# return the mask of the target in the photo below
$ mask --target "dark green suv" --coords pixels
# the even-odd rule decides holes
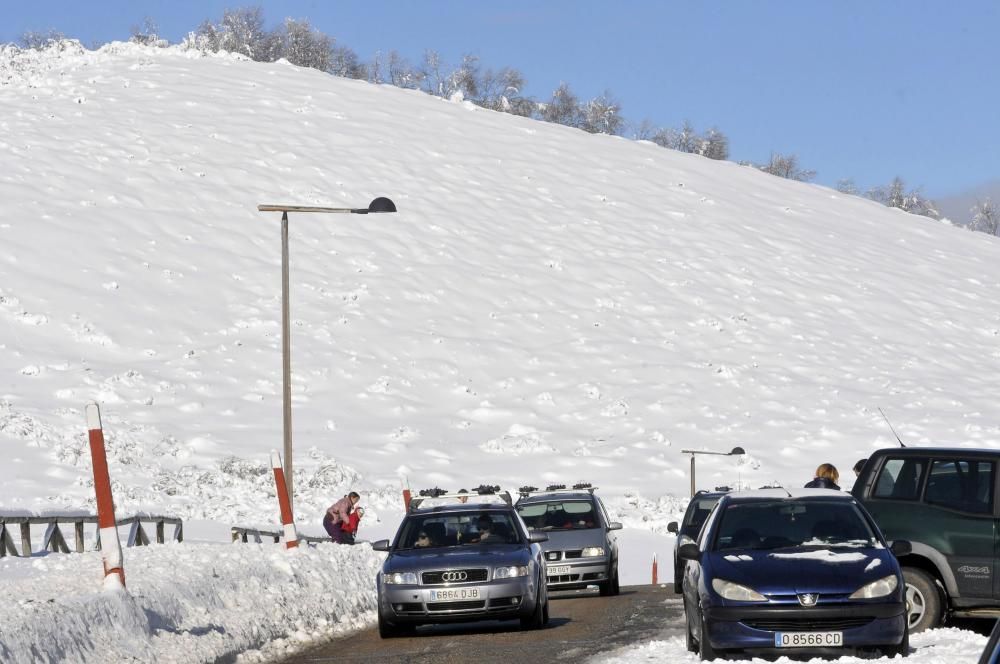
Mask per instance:
[[[906,584],[910,632],[916,632],[939,625],[948,615],[990,617],[1000,616],[1000,576],[994,572],[1000,556],[1000,510],[996,499],[1000,450],[980,450],[960,448],[916,448],[880,449],[869,458],[852,490],[852,494],[873,516],[887,540],[909,540],[913,551],[899,558]]]

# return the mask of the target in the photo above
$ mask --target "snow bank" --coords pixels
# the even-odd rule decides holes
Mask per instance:
[[[37,556],[30,559],[8,558],[0,560],[0,578],[4,578],[4,602],[0,603],[0,661],[9,664],[49,662],[209,662],[249,650],[265,648],[242,656],[244,661],[261,661],[345,631],[361,628],[373,623],[376,598],[373,580],[382,558],[368,547],[324,544],[289,551],[275,544],[194,545],[186,543],[129,549],[126,554],[127,592],[101,591],[103,572],[99,553]]]
[[[869,659],[847,656],[836,659],[840,664],[904,662],[908,664],[955,664],[976,662],[988,638],[970,631],[952,628],[943,628],[912,635],[910,640],[911,654],[907,659],[886,657]],[[696,654],[687,652],[684,637],[680,636],[624,648],[611,654],[590,660],[591,664],[633,664],[639,662],[701,662]],[[780,657],[772,660],[757,658],[745,660],[727,660],[735,663],[746,662],[760,663],[767,661],[773,664],[791,664],[806,661],[820,663],[828,660],[817,658],[808,660]]]

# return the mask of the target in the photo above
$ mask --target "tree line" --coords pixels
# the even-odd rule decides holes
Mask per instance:
[[[580,99],[566,82],[560,84],[548,100],[541,101],[524,94],[526,80],[522,72],[512,67],[493,68],[484,66],[476,55],[465,55],[457,66],[448,64],[436,50],[428,49],[416,65],[396,51],[378,52],[366,63],[354,51],[311,25],[310,21],[287,18],[275,28],[267,29],[261,6],[226,9],[219,20],[205,20],[181,42],[182,46],[210,52],[225,51],[242,54],[255,61],[268,62],[284,59],[295,65],[317,69],[336,76],[418,90],[442,98],[466,100],[487,109],[577,128],[590,133],[622,136],[649,141],[662,147],[717,160],[729,160],[729,138],[715,126],[700,132],[688,120],[679,128],[659,126],[646,119],[637,124],[625,119],[620,102],[608,91],[590,100]],[[882,204],[933,219],[942,219],[933,201],[923,196],[919,188],[909,190],[898,176],[890,184],[860,191],[851,179],[840,180],[836,190],[846,194],[863,196]],[[808,183],[816,177],[816,171],[802,167],[796,154],[772,153],[766,163],[743,161],[739,163],[779,177]],[[972,230],[1000,236],[1000,212],[989,198],[974,205],[969,222],[961,224]],[[130,41],[147,45],[166,46],[170,43],[159,37],[156,24],[147,18],[141,26],[132,27]],[[21,44],[26,48],[44,48],[66,36],[52,32],[23,34]]]

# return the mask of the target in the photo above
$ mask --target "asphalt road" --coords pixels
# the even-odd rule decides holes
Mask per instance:
[[[382,640],[374,628],[335,640],[285,660],[282,664],[316,664],[330,662],[393,662],[410,664],[427,663],[439,664],[473,662],[480,664],[524,664],[560,661],[578,662],[598,653],[611,651],[628,644],[683,634],[683,611],[680,596],[673,593],[671,583],[667,587],[651,586],[624,586],[619,596],[601,597],[594,591],[552,594],[550,598],[550,623],[545,629],[522,632],[517,621],[498,621],[420,627],[415,636]]]

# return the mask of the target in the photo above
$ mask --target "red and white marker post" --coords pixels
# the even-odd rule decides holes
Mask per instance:
[[[106,454],[104,437],[101,423],[99,406],[95,403],[91,403],[86,406],[86,412],[94,478],[94,483],[98,514],[98,524],[105,575],[105,587],[125,586],[122,551],[118,534]]]
[[[293,548],[298,547],[298,539],[288,495],[284,473],[280,455],[276,450],[272,450],[271,460],[275,478],[281,520],[285,534],[286,548]]]

